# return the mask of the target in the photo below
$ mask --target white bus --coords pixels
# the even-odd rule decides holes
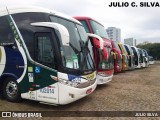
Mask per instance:
[[[144,49],[142,49],[143,53],[144,53],[144,57],[145,67],[149,67],[149,57],[148,52]]]
[[[140,60],[141,62],[140,58],[140,54],[137,48],[138,47],[132,46],[131,47],[133,51],[135,64],[135,68],[141,68],[141,63]]]
[[[149,56],[149,64],[151,65],[155,63],[155,62],[152,56]]]
[[[143,49],[139,48],[137,48],[139,52],[140,56],[140,64],[142,68],[147,67],[148,67],[149,63],[148,58],[145,54],[145,51]]]
[[[124,46],[126,49],[128,55],[129,61],[128,62],[128,66],[129,70],[133,70],[135,67],[135,63],[134,59],[135,61],[134,56],[133,50],[132,50],[130,45],[124,44]]]
[[[0,92],[7,100],[12,102],[16,102],[20,100],[20,98],[29,99],[39,101],[43,103],[58,104],[67,104],[86,96],[94,91],[97,85],[96,75],[94,63],[90,53],[88,46],[90,45],[88,36],[85,31],[81,24],[76,20],[63,14],[58,12],[36,7],[7,7],[0,10]]]

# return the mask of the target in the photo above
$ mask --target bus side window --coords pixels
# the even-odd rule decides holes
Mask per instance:
[[[52,45],[52,41],[50,40],[52,40],[50,34],[45,34],[39,33],[41,34],[36,34],[36,48],[35,53],[37,61],[38,62],[43,64],[49,67],[54,68],[55,68],[54,53]]]
[[[86,21],[82,20],[80,20],[81,23],[85,29],[87,33],[89,33],[89,29],[87,24]]]
[[[0,45],[4,46],[9,45],[12,43],[13,45],[14,43],[14,36],[13,36],[11,28],[7,19],[6,20],[6,16],[2,16],[4,17],[0,17]]]

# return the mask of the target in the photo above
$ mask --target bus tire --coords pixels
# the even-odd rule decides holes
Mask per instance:
[[[8,78],[4,80],[3,87],[3,95],[5,99],[11,102],[19,102],[21,99],[21,97],[17,82],[13,79],[12,78]]]

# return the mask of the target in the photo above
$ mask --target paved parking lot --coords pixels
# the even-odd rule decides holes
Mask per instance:
[[[5,100],[1,98],[0,101],[0,111],[53,111],[160,111],[160,63],[157,62],[156,64],[152,65],[148,68],[138,69],[131,71],[129,71],[115,75],[114,76],[113,80],[109,83],[105,85],[98,86],[96,90],[94,93],[86,97],[68,105],[60,106],[54,106],[41,104],[37,102],[28,100],[24,100],[20,103],[14,103],[8,102]],[[152,119],[154,120],[154,118],[150,118]],[[82,119],[84,118],[79,118]],[[99,118],[102,119],[104,118]],[[114,119],[116,118],[111,118]]]

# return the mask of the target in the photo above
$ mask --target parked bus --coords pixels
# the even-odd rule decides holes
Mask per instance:
[[[92,33],[97,35],[103,38],[104,44],[103,48],[104,47],[103,51],[108,51],[106,52],[107,58],[104,56],[103,56],[97,47],[99,43],[100,42],[95,39],[92,39],[91,41],[93,46],[94,56],[94,61],[96,65],[97,74],[98,84],[104,84],[112,80],[113,75],[114,71],[114,67],[113,58],[112,48],[111,41],[108,40],[107,32],[105,30],[104,26],[98,22],[91,18],[87,17],[73,17],[76,19],[80,21],[84,27],[87,33]]]
[[[128,68],[129,70],[133,70],[135,65],[134,56],[133,51],[129,45],[125,44],[124,46],[127,52],[129,58],[128,61]]]
[[[155,62],[152,56],[149,56],[149,64],[151,65],[155,63]]]
[[[143,50],[144,49],[138,48],[137,48],[140,54],[140,64],[142,68],[146,67],[146,61],[145,63],[146,59],[145,54]]]
[[[128,57],[127,52],[124,46],[123,47],[123,43],[122,45],[119,41],[118,44],[118,45],[121,51],[122,57],[122,71],[124,71],[128,70]]]
[[[140,59],[140,54],[138,50],[135,46],[131,46],[132,49],[134,54],[135,68],[141,68]]]
[[[144,57],[145,67],[149,67],[149,56],[147,51],[143,49],[142,48],[144,55],[145,59]]]
[[[121,51],[119,47],[117,42],[112,40],[111,42],[113,49],[114,49],[118,52],[114,52],[114,73],[117,73],[122,71],[122,56]],[[115,56],[116,54],[116,58]]]
[[[37,7],[27,7],[9,7],[0,10],[0,91],[7,100],[13,102],[17,102],[22,98],[39,101],[42,103],[59,104],[67,104],[86,96],[94,91],[97,85],[96,74],[93,60],[90,53],[89,39],[86,32],[81,23],[76,20],[61,13]]]

